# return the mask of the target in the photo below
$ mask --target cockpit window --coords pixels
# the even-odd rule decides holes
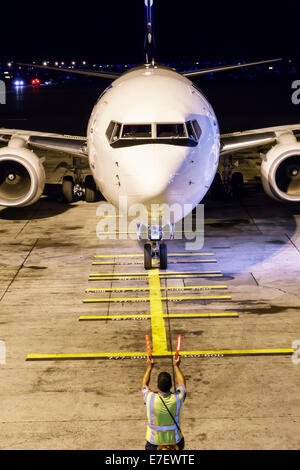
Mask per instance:
[[[107,129],[106,134],[107,137],[110,142],[112,135],[112,134],[114,130],[116,123],[117,122],[111,121]]]
[[[195,130],[197,138],[198,141],[202,133],[200,126],[197,120],[193,120],[192,122],[194,130]]]
[[[186,126],[189,138],[193,139],[196,141],[198,141],[202,133],[201,129],[197,120],[192,120],[194,121],[190,121],[186,122]]]
[[[159,123],[133,124],[121,123],[114,121],[110,122],[106,131],[106,136],[111,146],[115,148],[126,147],[135,145],[154,144],[165,144],[185,146],[196,146],[201,135],[201,129],[197,121],[194,120],[183,123]]]
[[[186,124],[188,134],[189,138],[190,138],[196,141],[197,139],[196,133],[193,126],[191,121],[188,121]]]
[[[115,121],[111,121],[106,131],[106,135],[108,140],[109,140],[110,144],[118,140],[120,135],[121,125],[122,124]]]
[[[121,123],[116,122],[115,125],[114,130],[112,136],[112,140],[113,142],[118,140],[120,136],[121,126],[122,126]]]
[[[186,137],[185,129],[184,128],[184,124],[157,124],[157,138],[174,138]]]
[[[151,124],[124,124],[122,134],[122,138],[138,138],[136,139],[143,138],[150,138],[152,137],[152,133]]]

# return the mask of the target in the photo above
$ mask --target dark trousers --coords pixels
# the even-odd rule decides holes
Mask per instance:
[[[158,446],[150,443],[147,441],[146,440],[145,450],[148,451],[156,451]],[[178,446],[180,451],[184,449],[184,444],[185,446],[184,439],[183,437],[177,444]]]

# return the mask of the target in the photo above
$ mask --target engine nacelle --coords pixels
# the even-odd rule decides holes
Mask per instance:
[[[34,152],[25,147],[25,143],[22,138],[12,137],[7,147],[0,148],[0,205],[11,207],[18,207],[30,205],[36,202],[41,196],[43,192],[45,184],[45,173],[43,165],[41,161]]]
[[[279,138],[279,143],[269,150],[269,151],[265,156],[261,166],[261,179],[265,192],[271,197],[277,200],[289,202],[300,202],[300,144],[292,134],[286,134]]]

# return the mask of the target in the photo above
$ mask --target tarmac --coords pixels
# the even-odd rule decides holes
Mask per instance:
[[[136,240],[100,240],[95,232],[99,219],[96,212],[100,202],[90,204],[83,202],[67,204],[57,198],[62,174],[53,170],[62,157],[47,152],[48,195],[31,207],[17,209],[0,208],[0,339],[6,346],[6,363],[0,365],[0,449],[79,449],[134,450],[145,449],[146,417],[140,388],[146,365],[145,334],[149,336],[157,355],[150,385],[155,391],[158,372],[168,370],[173,376],[172,359],[178,334],[182,334],[182,352],[211,351],[208,355],[194,354],[182,358],[181,367],[186,378],[187,394],[181,426],[184,434],[187,450],[210,449],[298,449],[300,444],[300,366],[291,344],[300,339],[300,206],[275,203],[264,194],[257,177],[257,155],[251,153],[242,170],[246,176],[246,194],[242,200],[205,201],[204,252],[214,255],[190,257],[210,261],[206,263],[171,263],[167,270],[183,273],[220,270],[221,277],[175,277],[159,279],[157,270],[152,270],[161,287],[181,287],[209,286],[205,289],[151,291],[148,273],[144,279],[110,279],[118,273],[145,273],[142,264],[114,264],[122,260],[115,255],[143,254],[143,243]],[[27,360],[29,354],[101,354],[108,354],[101,359]],[[201,318],[170,318],[174,315],[213,313],[236,312],[238,316]],[[217,351],[256,351],[261,349],[289,351],[281,354],[213,354]],[[168,242],[169,253],[186,253],[184,239]],[[90,288],[117,289],[141,287],[150,290],[86,292]],[[151,316],[147,319],[111,321],[113,315]],[[186,299],[187,296],[230,296],[230,299]],[[94,255],[111,255],[108,265],[91,265],[96,261],[105,261]],[[109,279],[89,281],[91,273],[106,273]],[[106,316],[107,320],[79,321],[81,316]],[[96,303],[84,303],[83,299],[110,299]],[[131,297],[148,299],[142,301],[130,301]],[[168,300],[173,296],[181,296],[179,301]],[[127,359],[127,353],[135,353],[135,358]],[[127,299],[115,303],[114,298]],[[131,261],[140,259],[127,257]]]

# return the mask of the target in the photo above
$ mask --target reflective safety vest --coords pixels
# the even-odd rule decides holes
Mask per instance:
[[[146,440],[152,444],[158,445],[165,444],[174,444],[179,442],[183,437],[181,433],[178,429],[160,398],[158,393],[149,392],[147,396],[146,403],[147,425]],[[167,407],[179,426],[180,428],[180,421],[182,413],[183,397],[181,393],[171,393],[165,396],[161,395]]]

